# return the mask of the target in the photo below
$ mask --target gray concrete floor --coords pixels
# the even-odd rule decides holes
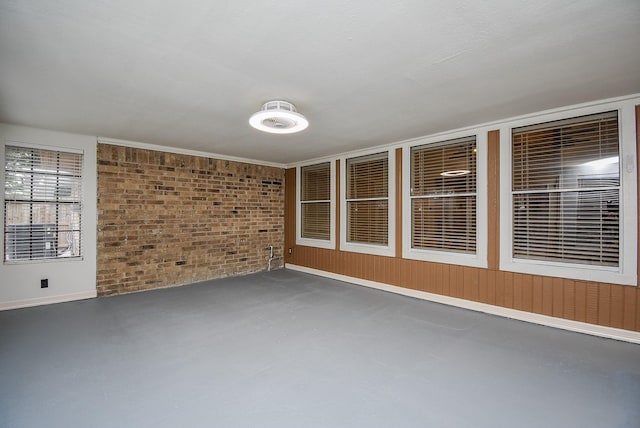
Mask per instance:
[[[0,312],[0,427],[529,427],[640,427],[640,346],[567,332],[463,310],[285,270],[142,293]]]

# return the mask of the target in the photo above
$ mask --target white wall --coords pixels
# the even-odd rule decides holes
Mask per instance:
[[[83,179],[82,240],[83,256],[81,260],[56,260],[44,262],[31,262],[20,264],[7,264],[0,262],[0,310],[35,305],[96,297],[96,237],[97,205],[97,138],[92,136],[64,133],[12,125],[0,124],[0,157],[2,168],[4,168],[4,148],[7,143],[25,143],[62,149],[84,150]],[[4,198],[4,172],[0,176],[1,191],[0,198]],[[45,278],[49,280],[49,288],[40,288],[40,280]],[[4,245],[0,245],[1,260],[4,260]],[[4,219],[4,200],[0,209]]]

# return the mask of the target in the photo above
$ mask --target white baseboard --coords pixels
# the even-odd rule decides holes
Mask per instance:
[[[466,309],[551,327],[623,341],[640,344],[640,332],[626,330],[559,318],[512,309],[451,297],[401,287],[319,270],[286,263],[285,268],[372,288],[416,298]]]
[[[0,302],[0,310],[6,310],[22,308],[42,305],[49,304],[66,302],[71,301],[88,299],[97,297],[97,293],[94,289],[93,291],[82,292],[60,295],[20,300],[16,300],[4,302]]]

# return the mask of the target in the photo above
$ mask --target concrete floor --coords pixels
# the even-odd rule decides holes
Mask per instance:
[[[567,332],[440,305],[286,270],[280,270],[162,290],[10,311],[0,312],[0,427],[475,427],[640,427],[640,346]]]

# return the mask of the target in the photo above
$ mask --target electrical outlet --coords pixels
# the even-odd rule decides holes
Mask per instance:
[[[48,288],[48,279],[41,279],[41,288]]]
[[[290,254],[291,256],[292,252],[292,248],[288,248],[288,254]]]

